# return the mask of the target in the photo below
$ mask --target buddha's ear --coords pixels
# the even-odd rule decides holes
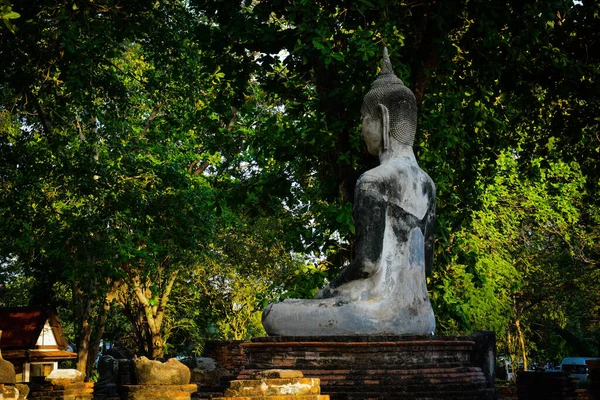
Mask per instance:
[[[385,151],[389,149],[390,140],[389,135],[390,135],[389,128],[389,112],[387,107],[382,104],[378,105],[380,111],[382,123],[383,150]]]

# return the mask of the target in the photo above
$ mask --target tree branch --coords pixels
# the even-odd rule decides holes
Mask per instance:
[[[161,297],[160,304],[158,310],[156,314],[156,325],[160,328],[164,316],[164,312],[173,287],[177,277],[177,270],[171,276],[165,289]]]
[[[149,128],[149,126],[151,122],[157,115],[159,111],[162,104],[162,103],[163,102],[159,101],[154,105],[151,115],[146,120],[144,128],[141,134],[141,137],[145,137],[146,134]]]
[[[45,114],[37,96],[33,95],[33,94],[30,90],[25,94],[31,97],[35,108],[43,128],[43,129],[48,137],[51,133],[52,129],[52,125]]]

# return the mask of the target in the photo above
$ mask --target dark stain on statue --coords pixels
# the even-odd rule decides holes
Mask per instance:
[[[435,191],[434,187],[432,183],[428,181],[425,181],[425,183],[422,187],[422,191],[423,195],[424,196],[431,202],[435,202],[435,198],[434,191]]]
[[[423,222],[418,220],[415,216],[405,211],[405,210],[398,206],[390,203],[388,206],[388,214],[392,216],[397,222],[393,227],[394,233],[399,242],[403,243],[407,241],[408,237],[411,227],[417,225],[423,230],[424,226]]]
[[[419,311],[417,307],[414,305],[412,305],[407,308],[408,314],[409,316],[414,317],[415,317],[419,315]]]

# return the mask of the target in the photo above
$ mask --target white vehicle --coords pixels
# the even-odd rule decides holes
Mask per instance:
[[[579,380],[579,382],[583,382],[587,381],[588,375],[588,368],[585,360],[598,360],[598,358],[584,357],[569,357],[563,359],[561,363],[557,368],[559,370],[563,372],[568,373],[570,378],[573,378]]]

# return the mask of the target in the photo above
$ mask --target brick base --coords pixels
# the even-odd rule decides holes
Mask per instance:
[[[88,383],[80,382],[82,383],[77,383],[58,385],[45,384],[40,386],[31,386],[31,390],[28,396],[28,399],[39,400],[90,400],[93,398],[93,383],[87,382]]]
[[[224,340],[222,341],[206,341],[202,356],[205,357],[213,358],[219,366],[231,371],[239,371],[247,364],[247,357],[241,345],[245,342],[238,340]]]
[[[495,390],[480,367],[474,364],[475,341],[468,337],[437,338],[427,337],[346,337],[290,337],[256,338],[250,343],[242,344],[248,353],[249,365],[239,373],[238,379],[246,379],[258,371],[276,368],[300,370],[306,378],[321,378],[321,393],[328,394],[334,400],[395,399],[492,399],[495,395]]]
[[[173,399],[182,400],[191,399],[191,394],[197,391],[197,385],[193,384],[188,384],[186,385],[123,385],[121,392],[121,398],[124,400],[168,400]]]
[[[208,389],[223,393],[231,381],[235,379],[240,371],[247,365],[248,360],[245,352],[242,347],[243,341],[237,340],[225,340],[221,341],[206,341],[202,356],[214,359],[218,367],[218,377],[212,388]],[[206,390],[205,388],[200,388],[200,392]]]

